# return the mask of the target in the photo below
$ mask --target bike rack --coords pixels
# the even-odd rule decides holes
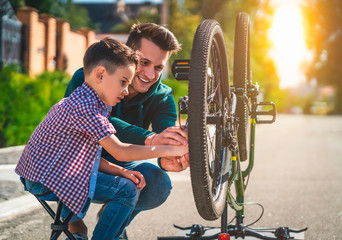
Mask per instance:
[[[203,240],[215,239],[222,240],[228,240],[232,237],[237,238],[254,237],[258,239],[271,240],[305,239],[303,232],[307,230],[307,228],[301,229],[290,229],[287,227],[281,227],[269,229],[264,228],[260,229],[253,229],[243,224],[244,214],[237,214],[236,219],[236,224],[228,224],[227,221],[229,204],[227,203],[221,218],[221,227],[206,227],[198,224],[194,224],[189,227],[182,227],[175,225],[173,226],[180,230],[175,236],[159,237],[156,239],[161,240],[180,240],[178,239]],[[254,124],[270,124],[274,122],[276,118],[276,108],[274,102],[257,102],[256,99],[259,93],[259,85],[249,84],[246,95],[243,89],[235,89],[231,85],[232,94],[237,97],[241,97],[248,101],[248,97],[251,97],[253,103],[251,107],[248,104],[248,111]],[[175,60],[172,65],[172,73],[177,80],[189,80],[190,60]],[[179,114],[187,114],[188,110],[188,104],[189,98],[186,96],[179,99]],[[262,119],[265,117],[271,119]]]

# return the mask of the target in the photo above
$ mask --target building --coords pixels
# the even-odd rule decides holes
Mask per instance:
[[[23,25],[17,18],[14,12],[10,3],[6,0],[0,0],[0,60],[0,70],[3,64],[21,64],[23,60],[21,51],[22,47],[22,29]]]

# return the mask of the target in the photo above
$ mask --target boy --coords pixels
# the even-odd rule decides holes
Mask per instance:
[[[142,145],[153,145],[174,144],[187,142],[187,133],[175,125],[177,118],[176,104],[172,95],[172,90],[161,81],[162,70],[166,65],[171,55],[178,52],[181,48],[179,42],[172,32],[162,26],[152,23],[139,23],[133,25],[128,38],[126,45],[137,51],[143,56],[140,60],[133,79],[132,83],[129,87],[129,94],[119,103],[113,108],[109,120],[113,125],[117,131],[116,135],[122,142],[129,142]],[[165,202],[170,194],[172,188],[172,184],[167,172],[178,172],[186,169],[189,165],[189,160],[187,155],[179,159],[171,158],[160,158],[160,168],[153,162],[146,161],[122,162],[116,160],[103,150],[102,156],[107,160],[128,169],[141,172],[144,176],[146,185],[139,194],[139,199],[137,204],[131,215],[130,221],[142,211],[148,211],[156,208]],[[74,90],[84,82],[83,68],[76,71],[68,85],[65,94],[67,98]],[[70,225],[73,231],[78,232],[85,229],[85,225],[81,221]],[[123,235],[122,239],[128,239]]]
[[[44,195],[45,200],[56,200],[57,196],[75,215],[71,222],[77,221],[84,217],[91,201],[97,203],[108,203],[95,228],[92,239],[117,239],[125,227],[138,199],[139,192],[145,185],[144,177],[138,171],[130,171],[108,162],[101,157],[102,147],[115,158],[122,161],[130,161],[158,157],[181,156],[187,153],[187,146],[141,146],[122,143],[115,136],[115,128],[107,121],[112,108],[128,94],[128,86],[131,82],[138,62],[136,54],[128,47],[112,39],[105,39],[90,46],[84,56],[84,68],[85,82],[68,97],[63,99],[52,108],[33,133],[25,148],[16,168],[16,173],[22,177],[27,190],[36,195]],[[87,239],[86,234],[82,233],[80,239]],[[66,216],[66,209],[62,216]]]

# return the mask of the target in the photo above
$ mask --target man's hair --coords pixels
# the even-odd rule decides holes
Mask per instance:
[[[128,41],[127,39],[126,45],[130,47],[135,50],[139,50],[141,46],[141,39],[144,38],[151,41],[159,47],[160,49],[174,53],[181,49],[181,46],[176,38],[173,33],[164,27],[153,23],[139,23],[133,25],[129,34]]]
[[[85,54],[83,59],[84,69],[84,74],[90,74],[93,69],[98,66],[104,66],[110,74],[114,73],[118,67],[131,64],[137,66],[138,62],[138,55],[130,48],[116,40],[109,38],[105,38],[98,42],[92,44],[87,50]]]

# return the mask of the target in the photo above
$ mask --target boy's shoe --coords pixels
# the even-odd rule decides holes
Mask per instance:
[[[74,236],[76,240],[88,240],[88,238],[86,234],[82,233],[74,233],[73,236]],[[66,240],[69,240],[69,238],[66,238]]]
[[[119,240],[128,240],[127,233],[125,229],[122,234],[119,236]]]

